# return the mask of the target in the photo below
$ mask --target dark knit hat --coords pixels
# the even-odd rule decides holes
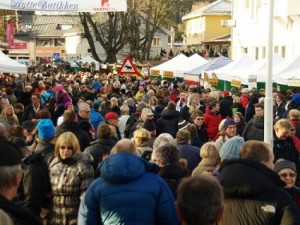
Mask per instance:
[[[178,128],[179,130],[182,129],[186,128],[189,123],[188,121],[184,120],[180,120],[178,123]]]
[[[234,121],[235,120],[228,118],[230,119],[227,119],[224,123],[224,128],[223,126],[224,130],[226,130],[227,127],[232,125],[236,125]]]
[[[38,124],[37,126],[38,130],[38,134],[39,138],[44,139],[49,139],[53,137],[54,137],[55,133],[55,128],[51,119],[41,119]]]
[[[36,126],[35,123],[30,120],[25,120],[27,121],[22,122],[22,124],[21,124],[23,128],[29,131],[30,131],[34,130]]]
[[[236,159],[240,158],[240,151],[241,147],[245,142],[243,138],[239,136],[235,136],[226,141],[225,142],[222,146],[219,152],[219,153],[221,160],[223,160],[228,159],[226,160],[232,159]]]
[[[5,140],[1,140],[0,157],[0,166],[13,166],[21,164],[22,158],[23,157],[21,151],[16,145],[9,141]]]
[[[146,120],[143,127],[147,130],[150,131],[152,131],[156,130],[156,126],[153,120],[152,119],[150,120]]]
[[[280,170],[287,168],[294,170],[296,173],[296,167],[295,163],[292,162],[284,159],[278,159],[275,164],[274,166],[274,170],[277,174]]]

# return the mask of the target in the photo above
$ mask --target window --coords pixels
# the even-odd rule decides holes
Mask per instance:
[[[266,56],[266,47],[262,47],[262,58],[265,58]]]
[[[160,37],[154,37],[152,42],[152,46],[159,47],[161,47],[162,46],[161,39]]]
[[[246,48],[242,48],[242,50],[246,55],[248,52],[248,48],[244,47]]]
[[[259,48],[257,47],[255,47],[255,59],[258,59],[259,55]]]
[[[284,46],[282,46],[281,49],[281,55],[284,59],[285,57],[286,47]]]
[[[68,24],[61,24],[61,30],[68,30],[72,28],[72,25]]]
[[[275,46],[274,51],[276,53],[278,53],[278,46]]]
[[[65,46],[65,39],[56,39],[54,40],[55,46]]]

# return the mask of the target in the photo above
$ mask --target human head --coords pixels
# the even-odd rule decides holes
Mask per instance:
[[[177,145],[177,144],[176,140],[172,137],[173,136],[167,133],[163,133],[159,135],[155,140],[153,144],[153,151],[154,151],[159,147],[165,144],[166,143],[171,143],[175,145]]]
[[[78,106],[78,112],[79,116],[83,118],[84,119],[88,119],[90,114],[90,106],[86,103],[80,103]]]
[[[176,139],[178,144],[190,144],[191,142],[191,137],[190,133],[186,130],[179,130],[176,135]]]
[[[77,120],[77,116],[75,111],[73,110],[65,110],[63,116],[63,121],[66,122],[75,122]]]
[[[230,119],[226,119],[225,123],[224,121],[224,127],[223,125],[224,132],[227,137],[231,138],[236,135],[237,135],[237,130],[236,125],[233,119],[229,118]]]
[[[274,129],[276,137],[281,140],[285,140],[289,135],[291,130],[293,127],[291,123],[286,119],[281,119],[277,121],[274,126]]]
[[[199,104],[199,100],[200,100],[199,94],[194,94],[196,93],[190,95],[190,105],[198,105]]]
[[[135,131],[134,132],[133,137],[134,135],[134,142],[137,147],[149,146],[148,145],[150,138],[151,140],[151,135],[149,131],[143,128],[140,128]]]
[[[245,121],[245,119],[242,113],[240,112],[236,112],[234,115],[233,119],[234,119],[235,124],[243,124]]]
[[[105,118],[106,122],[111,125],[117,127],[118,125],[118,121],[119,121],[117,113],[113,112],[108,112],[107,114],[106,112]]]
[[[63,132],[58,138],[55,144],[55,153],[54,153],[56,157],[63,159],[67,158],[73,155],[77,152],[80,151],[80,146],[77,137],[71,132]]]
[[[151,120],[146,120],[143,125],[143,129],[144,128],[150,132],[150,134],[156,136],[156,126],[153,120],[154,119],[149,119]]]
[[[191,115],[191,119],[194,124],[199,128],[203,125],[204,120],[203,113],[202,111],[197,109],[198,110],[193,111],[193,113]]]
[[[15,145],[9,141],[5,140],[1,140],[0,157],[0,194],[7,198],[9,200],[11,200],[16,196],[22,170],[21,162],[22,158],[22,155],[20,149]]]
[[[220,103],[215,100],[211,100],[208,105],[209,106],[209,110],[211,110],[213,112],[218,112],[220,108],[219,104]]]
[[[178,163],[180,158],[180,151],[177,146],[174,145],[170,143],[166,143],[158,148],[157,149],[153,154],[152,161],[153,162],[160,166],[163,166],[174,163]]]
[[[255,105],[255,115],[258,117],[263,117],[264,115],[264,105],[260,103],[256,104]]]
[[[129,115],[130,110],[128,105],[122,105],[120,108],[121,114],[124,115]]]
[[[289,119],[294,120],[292,119],[298,120],[296,119],[300,119],[300,111],[296,109],[291,109],[289,112]]]
[[[115,145],[111,150],[110,154],[126,153],[135,155],[136,153],[136,147],[134,143],[129,139],[124,138],[124,139],[118,141]]]
[[[240,153],[241,147],[245,142],[243,138],[238,136],[234,136],[226,141],[225,142],[222,146],[219,152],[220,157],[222,161],[225,160],[233,159],[237,159],[240,157]]]
[[[244,143],[241,148],[240,154],[240,158],[245,159],[251,159],[257,161],[258,161],[266,166],[272,170],[273,170],[274,166],[273,162],[274,160],[274,155],[272,150],[270,146],[263,142],[261,141],[251,140]]]
[[[42,119],[38,122],[37,126],[38,132],[38,136],[40,139],[44,139],[51,140],[55,135],[55,127],[51,119]]]
[[[203,144],[200,149],[200,156],[202,159],[207,158],[212,159],[216,159],[216,160],[220,158],[216,146],[213,142],[208,142],[204,144]]]
[[[210,225],[215,224],[221,219],[224,209],[224,197],[222,188],[218,181],[210,177],[206,176],[193,176],[182,180],[178,187],[177,192],[176,207],[178,216],[181,224],[190,225]]]
[[[99,125],[97,129],[97,135],[99,139],[108,139],[111,135],[111,130],[108,124],[102,123],[104,124]]]
[[[144,122],[148,119],[153,119],[154,114],[151,109],[147,108],[143,108],[141,115],[141,118]]]
[[[279,175],[281,180],[284,182],[285,182],[285,187],[287,188],[291,188],[295,186],[297,176],[297,172],[295,163],[292,162],[284,159],[280,159],[278,160],[277,160],[274,166],[274,171]]]

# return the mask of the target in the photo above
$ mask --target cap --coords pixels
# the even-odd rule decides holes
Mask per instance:
[[[38,134],[39,138],[44,139],[49,139],[55,136],[55,128],[51,119],[41,119],[37,125],[38,130]]]
[[[230,92],[228,90],[224,90],[223,93],[224,97],[229,96],[230,96]]]
[[[277,174],[280,170],[287,168],[294,170],[296,173],[297,169],[296,171],[296,167],[295,163],[292,162],[284,159],[278,159],[275,164],[274,166],[274,170]]]
[[[147,108],[143,108],[142,113],[141,114],[149,116],[154,115],[151,109]]]
[[[105,116],[105,120],[116,119],[118,119],[118,115],[114,112],[108,112]]]
[[[1,142],[0,155],[0,166],[13,166],[21,164],[22,156],[23,158],[21,151],[16,145],[11,142],[6,140],[2,140]]]
[[[29,131],[30,131],[34,130],[36,126],[35,123],[30,120],[25,120],[27,121],[22,122],[21,126],[25,129]]]
[[[223,125],[224,130],[229,126],[233,125],[236,126],[235,122],[233,121],[235,120],[228,118],[230,119],[226,119],[224,123],[224,127]]]

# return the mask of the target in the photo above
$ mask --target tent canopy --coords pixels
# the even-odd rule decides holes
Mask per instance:
[[[97,64],[100,63],[94,59],[90,56],[85,56],[85,57],[77,61],[82,63],[85,64],[87,63],[88,64],[94,63]]]
[[[16,61],[10,58],[1,51],[0,52],[0,72],[9,73],[27,74],[27,66]]]
[[[186,64],[183,68],[177,70],[177,72],[176,76],[181,78],[183,77],[185,72],[189,71],[207,63],[208,63],[208,61],[196,53],[189,57],[188,56],[188,60]]]
[[[286,60],[282,63],[280,64],[276,67],[276,71],[274,71],[275,77],[276,82],[280,84],[287,84],[289,79],[300,79],[300,55],[290,60]]]

